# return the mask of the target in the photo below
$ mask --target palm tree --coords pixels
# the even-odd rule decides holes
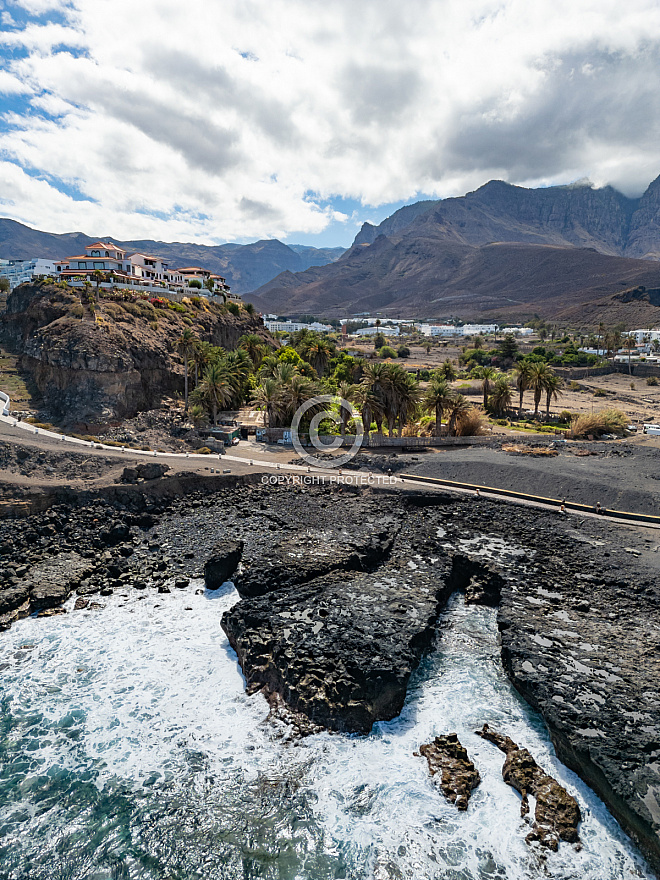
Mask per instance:
[[[550,416],[550,407],[551,399],[557,400],[560,394],[560,390],[563,385],[563,380],[553,371],[549,370],[548,375],[545,380],[544,389],[546,396],[546,419],[549,420]]]
[[[360,386],[355,385],[348,382],[341,382],[338,388],[338,395],[341,401],[345,401],[348,403],[355,403],[355,398],[358,394],[358,390]],[[341,436],[345,436],[348,422],[352,415],[350,409],[342,403],[340,403],[340,411],[341,425],[340,430]]]
[[[264,426],[270,428],[275,426],[278,414],[281,410],[282,402],[282,389],[278,382],[272,378],[265,378],[256,388],[252,397],[252,401],[256,408],[264,410]]]
[[[459,418],[471,409],[471,405],[463,395],[458,394],[454,396],[449,408],[449,419],[447,429],[447,433],[449,436],[453,436],[456,430],[457,422],[461,419]]]
[[[270,354],[265,356],[262,360],[258,373],[259,378],[273,378],[277,369],[280,364],[278,357],[274,354]]]
[[[492,388],[492,383],[498,374],[498,370],[494,367],[483,366],[485,367],[479,367],[475,374],[476,377],[482,379],[483,403],[484,410],[488,409],[487,408],[488,397]]]
[[[223,363],[212,363],[206,369],[200,389],[202,394],[206,397],[211,407],[213,424],[217,426],[217,416],[218,410],[231,400],[237,389],[234,378]]]
[[[285,362],[279,362],[273,373],[273,377],[280,385],[285,386],[291,382],[293,378],[298,372],[296,366],[293,364]]]
[[[538,418],[538,413],[540,401],[545,388],[548,377],[552,372],[546,363],[541,362],[531,364],[530,373],[529,386],[533,391],[535,408],[533,417]]]
[[[196,340],[193,345],[192,356],[195,372],[195,385],[198,386],[199,377],[211,363],[213,359],[213,347],[210,342]]]
[[[529,389],[531,378],[531,368],[532,364],[528,361],[523,360],[515,363],[513,368],[515,376],[515,383],[519,393],[519,406],[518,411],[520,417],[522,414],[524,392]]]
[[[447,358],[440,367],[438,371],[447,381],[454,381],[457,377],[457,373],[451,361]]]
[[[235,385],[238,399],[237,403],[242,402],[243,398],[252,369],[252,362],[247,352],[242,349],[237,349],[228,353],[223,357],[222,362],[233,378]]]
[[[508,379],[505,375],[501,375],[496,378],[492,389],[492,393],[489,399],[489,404],[493,412],[497,415],[502,416],[506,410],[510,408],[512,399],[512,391]]]
[[[264,350],[263,339],[255,333],[249,333],[241,336],[238,341],[238,347],[246,351],[251,360],[255,370],[259,368],[264,355]]]
[[[455,394],[450,387],[447,380],[443,378],[433,377],[427,388],[424,399],[424,406],[426,410],[431,410],[435,412],[435,428],[434,432],[436,437],[441,437],[442,417],[444,411],[449,408],[454,398]]]
[[[623,340],[623,346],[628,352],[628,361],[629,375],[631,375],[631,351],[636,348],[636,337],[632,335],[627,335]]]
[[[401,437],[405,425],[417,408],[421,395],[418,383],[414,377],[409,373],[401,368],[401,375],[397,374],[393,378],[393,383],[395,392],[396,412],[398,419],[398,436]]]
[[[184,412],[188,413],[188,381],[189,359],[192,352],[193,352],[196,338],[192,330],[187,326],[182,332],[176,343],[177,347],[182,354],[184,365]]]
[[[382,435],[382,427],[383,421],[387,414],[388,408],[387,394],[388,396],[390,378],[388,372],[391,365],[380,362],[365,365],[362,383],[370,393],[369,404],[373,419],[376,423],[378,433]]]
[[[600,322],[598,326],[598,343],[597,350],[600,354],[601,346],[601,340],[605,331],[605,326],[603,322]]]
[[[287,417],[286,423],[289,423],[300,406],[319,394],[319,388],[313,381],[295,372],[289,381],[280,385],[281,405],[282,410],[286,411]],[[307,415],[313,415],[313,411],[309,410]]]
[[[333,347],[330,342],[317,334],[308,333],[302,341],[300,346],[301,354],[314,368],[321,379],[333,353]]]

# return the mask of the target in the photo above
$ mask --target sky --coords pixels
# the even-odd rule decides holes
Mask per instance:
[[[0,0],[0,214],[46,231],[208,243],[273,238],[321,247],[348,246],[364,221],[377,223],[403,205],[420,199],[459,196],[494,178],[525,186],[563,185],[583,178],[638,196],[660,172],[660,0],[319,0]]]

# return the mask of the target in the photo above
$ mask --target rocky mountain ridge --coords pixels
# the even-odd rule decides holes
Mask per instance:
[[[307,312],[330,316],[375,311],[394,317],[478,317],[509,320],[526,319],[536,313],[555,320],[567,312],[599,301],[602,310],[610,308],[621,321],[620,309],[609,298],[633,286],[660,287],[660,181],[658,177],[639,199],[631,199],[610,187],[598,189],[588,185],[527,189],[495,180],[462,197],[420,203],[404,207],[376,227],[365,223],[348,251],[335,264],[298,273],[284,272],[248,297],[261,309],[292,314]]]

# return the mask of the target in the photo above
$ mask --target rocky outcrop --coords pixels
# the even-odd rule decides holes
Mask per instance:
[[[121,482],[134,484],[141,480],[151,480],[160,478],[171,469],[168,465],[160,463],[152,462],[151,463],[139,464],[133,467],[127,467],[122,470]]]
[[[233,576],[240,562],[243,549],[243,542],[227,539],[218,543],[204,565],[204,578],[207,589],[214,590],[219,588]]]
[[[479,773],[470,759],[466,750],[459,741],[456,732],[443,736],[436,736],[433,742],[421,746],[418,753],[427,759],[429,770],[432,776],[440,773],[440,786],[447,799],[461,811],[467,810],[469,800],[472,790],[478,786],[481,780]]]
[[[291,588],[333,571],[368,571],[384,561],[391,550],[394,541],[395,521],[389,516],[375,521],[371,519],[365,527],[356,522],[350,532],[334,528],[303,530],[276,543],[271,548],[259,548],[258,554],[244,558],[242,569],[236,576],[235,585],[241,597],[252,597],[264,595],[273,591],[288,592]]]
[[[660,864],[660,638],[660,593],[657,576],[658,542],[655,534],[599,519],[512,506],[502,502],[418,492],[352,492],[340,487],[273,487],[238,481],[219,489],[214,479],[187,481],[175,477],[133,487],[113,485],[104,490],[50,497],[51,508],[23,518],[0,519],[0,589],[3,609],[24,605],[29,599],[25,586],[30,569],[40,562],[73,551],[96,566],[77,588],[81,596],[130,588],[168,591],[187,577],[200,577],[203,563],[221,540],[242,540],[255,583],[259,557],[270,561],[273,544],[294,547],[297,537],[325,534],[328,546],[352,539],[362,547],[391,520],[394,543],[383,561],[370,571],[333,569],[302,583],[292,578],[301,557],[277,555],[278,572],[292,580],[287,588],[240,600],[222,622],[236,650],[250,690],[264,689],[274,714],[293,726],[298,718],[309,733],[321,726],[339,730],[367,731],[375,719],[393,717],[402,707],[411,673],[435,637],[443,638],[435,623],[449,593],[478,583],[496,585],[501,597],[498,614],[503,664],[516,689],[539,711],[549,728],[558,756],[600,795],[624,828],[635,837],[657,868]]]
[[[448,596],[451,562],[447,554],[439,554],[433,562],[416,560],[414,569],[409,566],[410,557],[402,557],[379,568],[377,574],[338,572],[289,589],[243,600],[223,615],[222,623],[252,691],[257,687],[280,694],[289,706],[316,724],[338,731],[368,733],[375,721],[394,718],[402,709],[410,676],[433,639],[437,617]]]
[[[581,819],[581,815],[578,803],[557,781],[542,770],[527,749],[521,748],[507,736],[502,735],[490,729],[487,723],[476,734],[493,743],[507,755],[502,772],[503,779],[521,794],[521,816],[525,817],[529,811],[529,795],[533,796],[536,801],[534,822],[531,831],[526,838],[527,842],[538,841],[541,845],[556,851],[560,840],[577,843],[579,839],[577,828]]]
[[[597,792],[657,866],[660,862],[660,653],[657,572],[646,572],[639,566],[631,573],[632,546],[612,544],[612,535],[603,529],[589,562],[580,562],[580,532],[576,531],[575,549],[561,561],[552,554],[537,557],[538,570],[527,573],[524,584],[509,584],[502,597],[498,619],[502,642],[502,661],[512,681],[521,694],[542,713],[550,729],[558,756]]]
[[[6,310],[0,317],[0,340],[14,352],[21,355],[21,367],[31,375],[52,418],[69,423],[102,423],[157,406],[161,396],[183,390],[183,365],[175,343],[187,325],[199,338],[229,349],[234,348],[242,334],[253,332],[268,338],[260,317],[242,311],[236,317],[222,305],[205,301],[198,305],[191,301],[182,312],[146,302],[120,303],[100,298],[93,311],[80,303],[80,293],[72,289],[64,290],[50,283],[20,284],[9,297]]]
[[[29,613],[59,607],[94,569],[95,565],[75,552],[66,552],[39,562],[32,566],[20,566],[20,577],[14,568],[9,571],[9,585],[0,590],[0,629],[6,629],[19,617]]]

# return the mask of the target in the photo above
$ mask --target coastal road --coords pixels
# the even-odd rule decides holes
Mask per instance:
[[[275,448],[251,441],[245,441],[223,454],[172,453],[116,447],[42,429],[0,414],[0,441],[32,449],[39,453],[69,453],[76,459],[84,456],[85,463],[95,458],[101,459],[106,467],[103,475],[93,479],[68,479],[64,481],[56,473],[49,479],[0,471],[0,479],[23,487],[50,486],[65,482],[75,488],[91,488],[111,482],[119,476],[124,467],[151,461],[162,462],[179,471],[208,475],[212,473],[243,475],[260,472],[272,483],[303,482],[323,482],[366,487],[448,492],[467,497],[503,498],[495,488],[482,487],[478,493],[472,488],[445,482],[441,484],[419,474],[388,476],[363,469],[346,471],[330,468],[318,468],[291,462],[296,452],[290,447]],[[557,510],[557,504],[549,504],[540,499],[506,497],[507,502],[531,508]],[[590,510],[579,510],[579,517],[603,519],[602,515]],[[637,528],[642,526],[608,515],[608,521]],[[660,523],[646,522],[644,528],[660,529]]]

